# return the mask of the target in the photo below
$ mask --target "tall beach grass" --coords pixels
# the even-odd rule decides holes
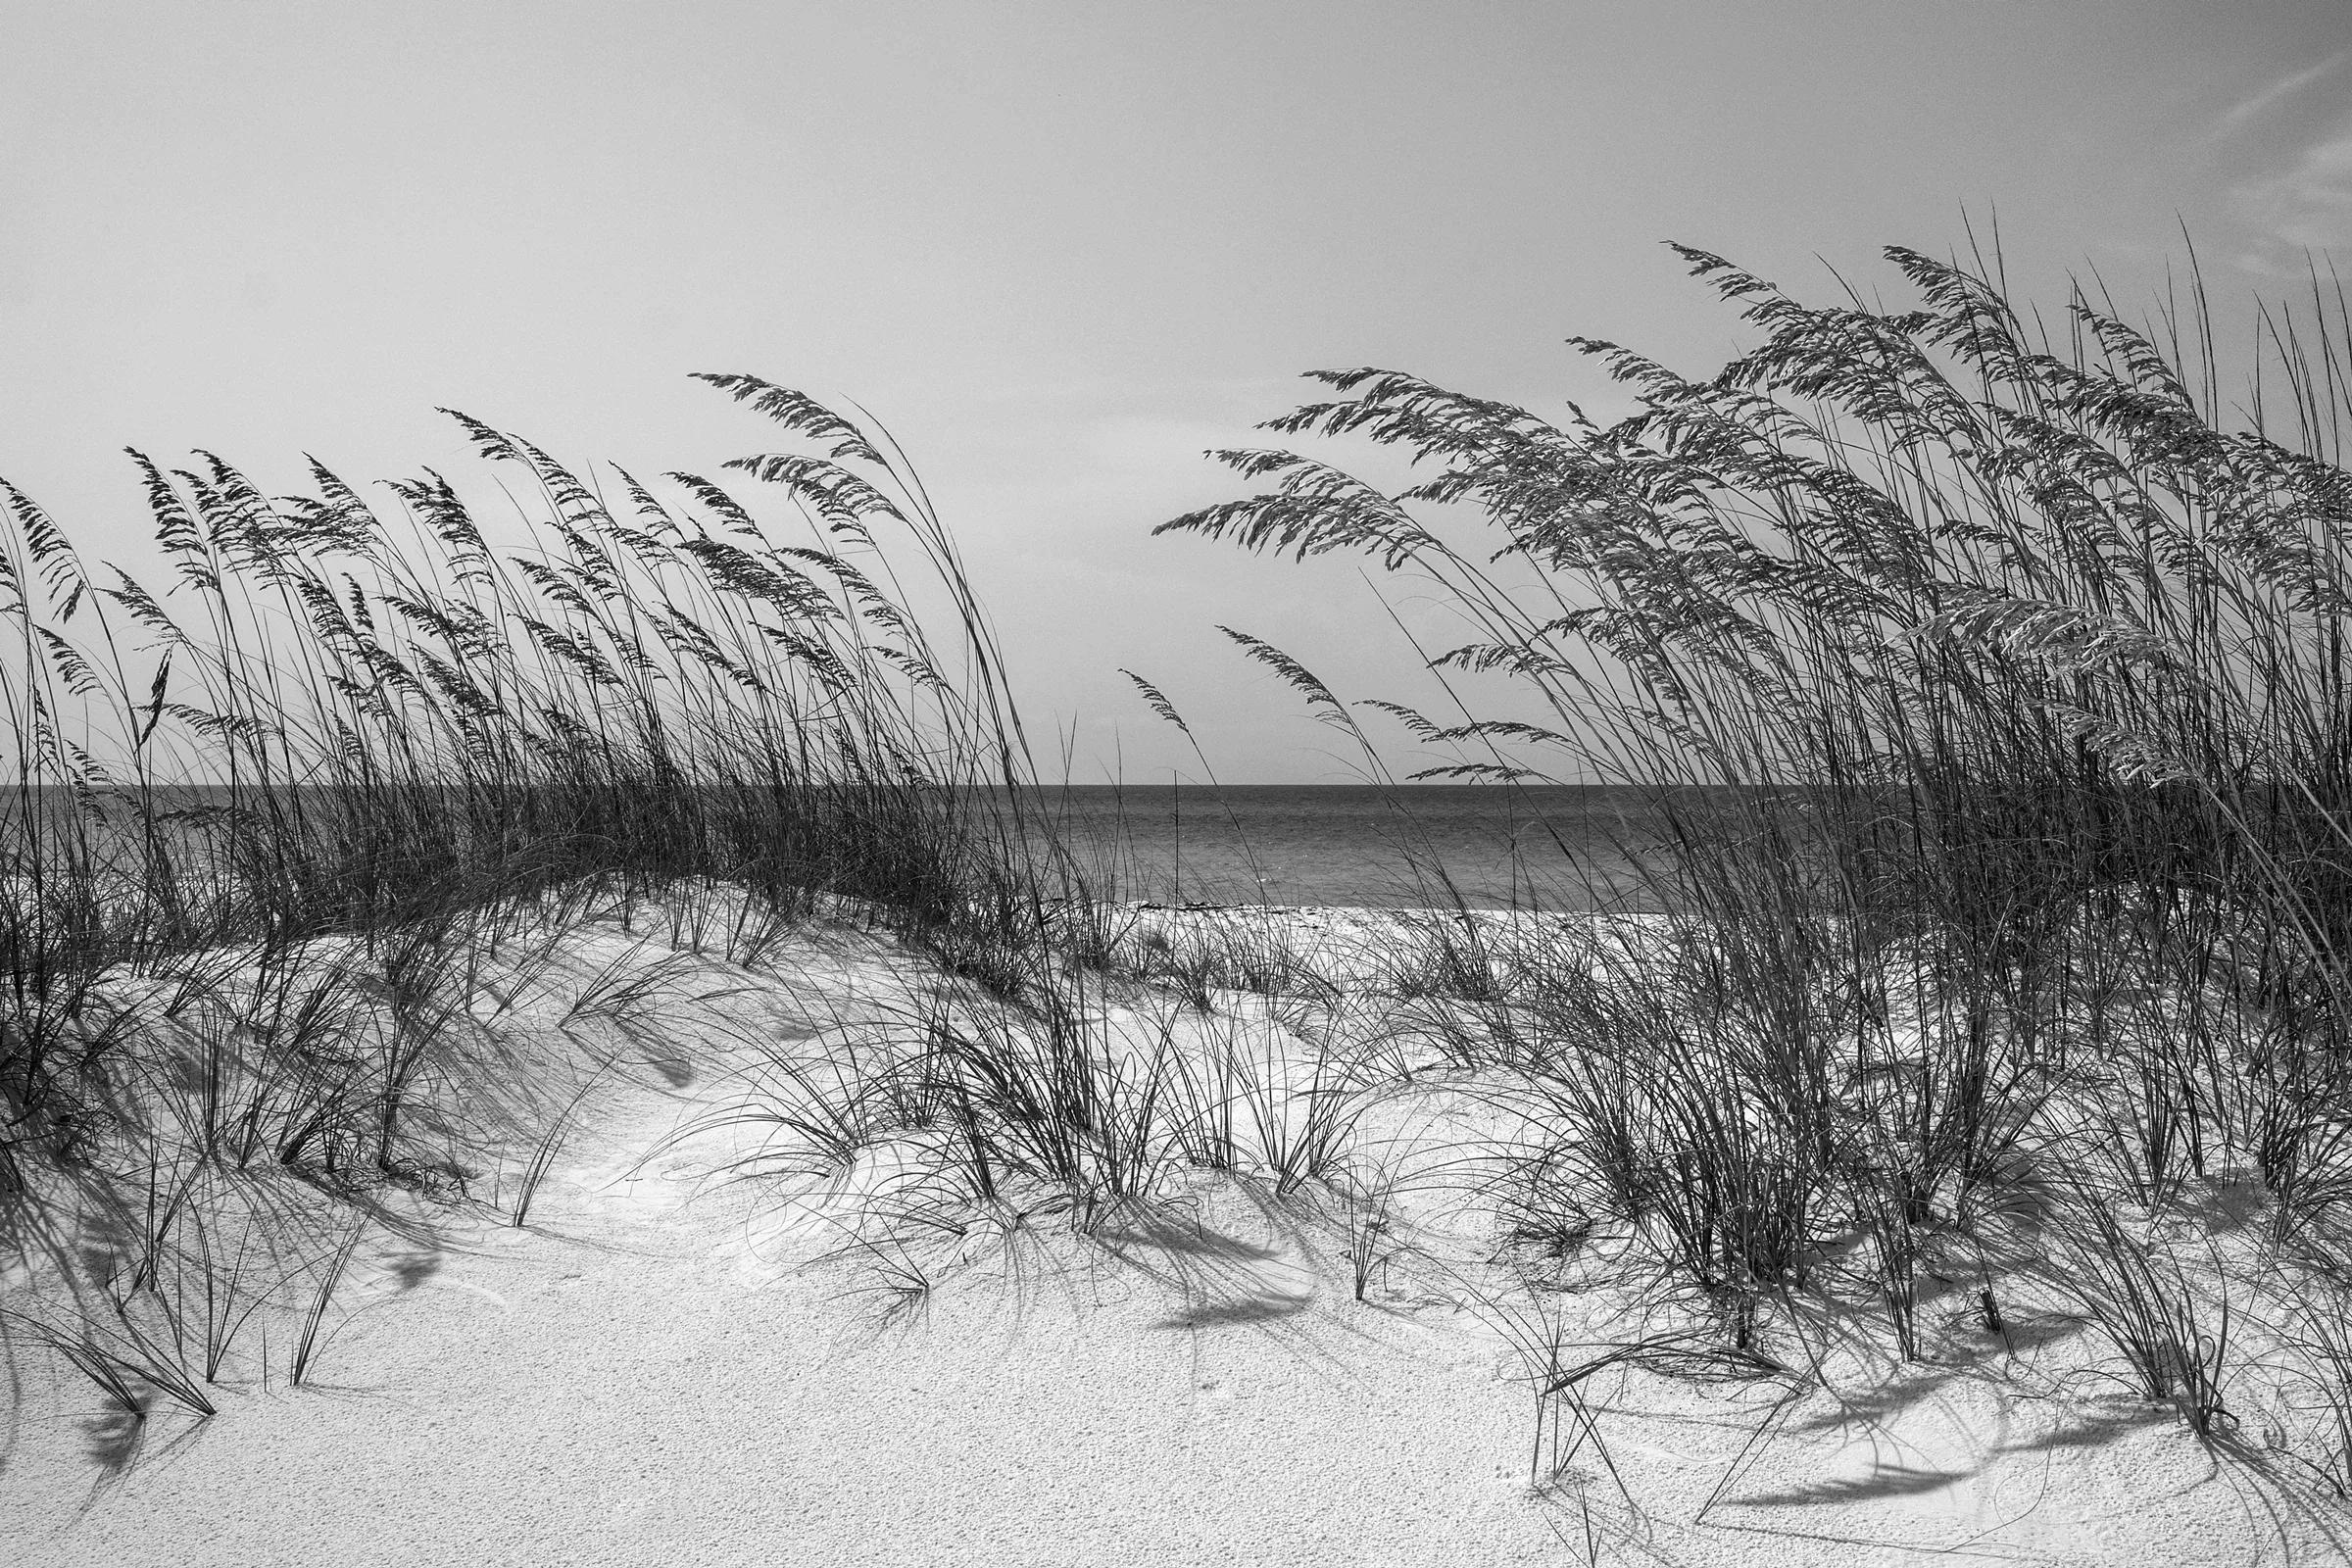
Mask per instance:
[[[951,538],[887,435],[749,375],[704,378],[777,425],[792,447],[730,465],[779,504],[750,504],[705,475],[574,471],[524,439],[453,416],[514,505],[496,520],[435,471],[364,490],[314,464],[312,495],[277,500],[211,455],[171,470],[134,452],[169,579],[150,583],[89,560],[33,498],[0,482],[0,620],[9,786],[0,804],[0,1225],[13,1275],[62,1280],[79,1316],[11,1314],[35,1342],[55,1344],[131,1412],[159,1392],[194,1409],[262,1303],[318,1291],[291,1371],[298,1382],[318,1348],[318,1310],[352,1257],[354,1219],[393,1230],[419,1222],[401,1195],[508,1206],[518,1223],[592,1072],[571,1025],[603,1004],[583,992],[553,1031],[521,1029],[508,1003],[558,964],[567,930],[595,911],[725,909],[719,946],[740,956],[811,911],[851,912],[1011,991],[1039,972],[1050,925],[1082,888],[1035,813],[1028,752],[990,626]]]
[[[1967,1280],[1980,1330],[2001,1331],[2000,1278],[2037,1277],[2112,1342],[2144,1394],[2176,1403],[2201,1436],[2227,1430],[2230,1305],[2173,1258],[2222,1190],[2259,1196],[2259,1241],[2230,1265],[2256,1295],[2341,1272],[2352,1165],[2352,912],[2346,643],[2352,612],[2352,478],[2340,465],[2352,388],[2344,296],[2330,277],[2259,314],[2238,379],[2199,284],[2132,318],[2084,289],[2049,318],[2005,296],[1997,265],[1887,251],[1915,305],[1808,304],[1710,254],[1679,251],[1740,315],[1755,345],[1711,375],[1691,379],[1612,343],[1574,340],[1630,391],[1639,412],[1604,427],[1572,409],[1561,421],[1380,368],[1318,373],[1331,395],[1267,422],[1282,437],[1349,437],[1396,449],[1429,473],[1393,495],[1300,450],[1216,453],[1263,490],[1163,525],[1271,556],[1359,555],[1465,629],[1426,658],[1442,703],[1345,702],[1291,651],[1234,636],[1373,752],[1368,706],[1439,755],[1425,776],[1642,787],[1673,853],[1639,861],[1657,918],[1639,941],[1566,935],[1513,948],[1505,998],[1446,1013],[1460,1058],[1508,1070],[1537,1136],[1514,1180],[1521,1224],[1574,1238],[1613,1226],[1744,1355],[1803,1319],[1792,1303],[1828,1292],[1874,1303],[1901,1356],[1936,1356],[1928,1301]]]

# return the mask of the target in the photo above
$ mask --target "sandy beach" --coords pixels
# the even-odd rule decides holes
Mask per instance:
[[[1565,1259],[1547,1290],[1508,1271],[1476,1168],[1509,1129],[1473,1082],[1428,1065],[1367,1096],[1350,1157],[1385,1176],[1384,1239],[1358,1300],[1347,1214],[1330,1194],[1276,1197],[1267,1182],[1198,1171],[1085,1239],[1050,1209],[913,1243],[860,1227],[891,1157],[816,1174],[769,1122],[730,1119],[779,1102],[773,1042],[870,1035],[960,992],[895,942],[842,928],[804,931],[746,968],[602,925],[569,938],[564,965],[508,1024],[545,1029],[587,976],[661,970],[577,1113],[521,1229],[477,1206],[422,1203],[368,1236],[326,1310],[327,1345],[301,1388],[281,1370],[291,1313],[268,1317],[218,1385],[220,1414],[201,1421],[163,1402],[130,1432],[61,1357],[16,1343],[0,1526],[11,1564],[1074,1563],[1776,1562],[2310,1563],[2336,1559],[2342,1516],[2228,1445],[2210,1446],[2096,1370],[2078,1324],[2021,1305],[2002,1338],[1954,1328],[1930,1361],[1895,1364],[1865,1331],[1822,1317],[1801,1338],[1815,1361],[1757,1376],[1692,1360],[1680,1373],[1627,1361],[1579,1384],[1577,1409],[1599,1434],[1550,1475],[1563,1430],[1535,1422],[1541,1363],[1672,1333],[1659,1305],[1614,1284],[1605,1255]],[[1105,1014],[1133,1040],[1173,1019],[1192,1050],[1238,1040],[1285,1072],[1311,1054],[1276,998],[1221,989],[1205,1013],[1135,985]],[[1141,930],[1263,927],[1357,985],[1399,915],[1140,910]],[[1957,1287],[1928,1314],[1966,1317]]]

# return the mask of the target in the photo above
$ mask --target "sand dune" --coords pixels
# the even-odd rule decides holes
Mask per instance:
[[[1467,1082],[1441,1074],[1373,1097],[1352,1132],[1361,1156],[1393,1177],[1392,1240],[1357,1300],[1340,1206],[1204,1171],[1083,1241],[1054,1212],[902,1250],[854,1245],[858,1205],[888,1185],[887,1154],[823,1174],[779,1154],[769,1127],[725,1118],[776,1096],[769,1041],[882,1029],[938,1000],[942,978],[886,942],[843,932],[799,937],[751,972],[603,932],[580,937],[582,961],[666,963],[663,988],[584,1103],[522,1230],[484,1210],[436,1208],[422,1240],[373,1234],[329,1307],[330,1342],[304,1387],[286,1388],[278,1340],[232,1370],[211,1420],[158,1411],[129,1437],[62,1360],[22,1345],[0,1502],[0,1555],[13,1565],[967,1563],[1476,1563],[2324,1562],[2340,1557],[2340,1517],[2264,1467],[2199,1444],[2169,1414],[2091,1375],[2083,1335],[2058,1315],[2020,1308],[2003,1339],[1957,1329],[1933,1364],[1892,1364],[1869,1333],[1814,1323],[1815,1362],[1775,1377],[1614,1367],[1578,1386],[1602,1434],[1539,1487],[1531,1460],[1541,1342],[1578,1353],[1671,1333],[1673,1325],[1592,1258],[1532,1292],[1496,1262],[1495,1219],[1462,1167],[1509,1128]],[[1187,1039],[1285,1043],[1293,1068],[1313,1054],[1264,998],[1221,990]],[[1289,916],[1288,939],[1303,950],[1363,939],[1364,917]],[[1161,1004],[1138,987],[1108,1021],[1140,1033]],[[1929,1313],[1964,1317],[1958,1290]]]

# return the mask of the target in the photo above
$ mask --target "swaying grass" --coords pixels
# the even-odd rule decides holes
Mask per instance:
[[[1265,491],[1162,525],[1272,555],[1358,554],[1458,617],[1468,639],[1426,658],[1450,714],[1368,701],[1444,760],[1417,776],[1639,787],[1672,853],[1636,859],[1652,924],[1520,948],[1506,973],[1452,947],[1413,957],[1401,983],[1460,1000],[1424,1013],[1458,1064],[1503,1072],[1536,1136],[1508,1195],[1525,1234],[1617,1226],[1711,1304],[1731,1349],[1749,1352],[1778,1300],[1834,1292],[1858,1269],[1902,1356],[1937,1354],[1920,1315],[1922,1272],[2038,1250],[2073,1260],[2076,1303],[2201,1436],[2226,1418],[2230,1308],[2144,1250],[2206,1195],[2250,1182],[2261,1192],[2275,1257],[2329,1271],[2352,1164],[2352,477],[2341,465],[2352,379],[2344,296],[2331,280],[2259,314],[2244,392],[2230,395],[2202,287],[2134,326],[2108,300],[2077,292],[2052,330],[2003,295],[1997,270],[1888,250],[1917,306],[1807,305],[1715,256],[1682,248],[1692,271],[1739,308],[1758,343],[1711,376],[1691,380],[1615,344],[1575,340],[1631,391],[1640,412],[1612,425],[1555,421],[1386,368],[1317,372],[1333,396],[1267,422],[1279,435],[1368,439],[1435,471],[1395,495],[1298,451],[1216,453]],[[1355,710],[1291,653],[1236,631],[1234,640],[1376,755]]]
[[[1100,973],[1066,959],[1009,1000],[971,980],[922,996],[882,995],[861,1002],[811,995],[797,1005],[822,1022],[799,1037],[746,1035],[741,1043],[761,1057],[739,1102],[689,1126],[681,1137],[754,1128],[759,1144],[734,1169],[797,1179],[794,1206],[810,1221],[839,1230],[853,1254],[926,1279],[925,1250],[977,1237],[1009,1237],[1051,1219],[1083,1238],[1153,1230],[1208,1177],[1250,1185],[1279,1202],[1313,1185],[1339,1187],[1350,1129],[1384,1076],[1379,1066],[1336,1049],[1302,1051],[1275,1005],[1203,1012],[1134,978]]]
[[[2054,1277],[2127,1361],[2138,1392],[2150,1400],[2173,1404],[2198,1437],[2208,1437],[2231,1423],[2227,1395],[2232,1367],[2232,1303],[2226,1293],[2213,1301],[2202,1300],[2176,1254],[2130,1232],[2095,1196],[2079,1204],[2053,1251]]]
[[[13,787],[0,797],[0,1237],[70,1299],[113,1298],[81,1327],[34,1330],[102,1383],[152,1387],[209,1414],[199,1386],[225,1377],[233,1340],[297,1275],[317,1278],[290,1370],[302,1382],[362,1228],[400,1205],[478,1202],[482,1176],[522,1151],[523,1180],[505,1195],[519,1225],[583,1097],[574,1037],[594,1025],[670,1073],[632,1019],[658,975],[589,986],[549,1028],[523,1021],[516,1003],[546,978],[564,934],[600,910],[660,911],[672,947],[751,955],[811,912],[859,912],[966,972],[995,966],[1015,989],[1036,969],[1054,911],[1084,901],[1072,862],[1033,827],[1027,749],[991,630],[949,536],[888,437],[755,376],[705,376],[802,447],[731,465],[784,501],[784,528],[701,474],[576,473],[528,441],[453,415],[516,506],[513,524],[494,524],[435,471],[365,492],[314,465],[312,496],[274,500],[211,454],[170,470],[135,453],[170,581],[160,589],[89,561],[34,500],[0,480],[1,713]],[[944,649],[925,637],[924,614],[957,628]]]

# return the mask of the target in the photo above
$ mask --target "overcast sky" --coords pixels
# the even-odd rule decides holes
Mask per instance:
[[[1657,242],[1684,239],[1815,294],[1838,271],[1893,289],[1881,245],[1948,250],[1996,206],[2013,277],[2057,299],[2066,270],[2093,265],[2123,294],[2159,280],[2185,221],[2225,307],[2299,273],[2307,246],[2352,261],[2352,5],[2261,3],[1371,4],[400,4],[12,3],[0,62],[0,467],[103,555],[142,527],[126,444],[174,460],[200,445],[291,491],[308,452],[354,480],[468,465],[444,404],[526,434],[564,457],[661,471],[767,448],[767,426],[685,376],[734,368],[865,404],[894,427],[959,535],[1004,633],[1031,721],[1070,733],[1080,780],[1200,771],[1115,673],[1139,668],[1177,699],[1226,782],[1343,778],[1315,726],[1211,629],[1221,620],[1284,644],[1351,696],[1408,694],[1394,631],[1348,567],[1303,570],[1148,528],[1238,488],[1200,455],[1305,394],[1298,372],[1330,365],[1386,364],[1546,412],[1598,386],[1560,339],[1591,332],[1702,372],[1738,346],[1738,323]]]

